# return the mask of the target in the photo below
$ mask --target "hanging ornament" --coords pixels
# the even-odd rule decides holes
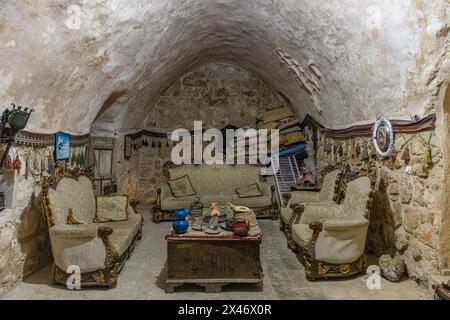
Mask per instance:
[[[369,159],[369,155],[368,151],[367,146],[364,145],[361,149],[361,160],[367,160]]]
[[[428,146],[425,154],[424,163],[428,166],[432,166],[433,164],[431,151],[431,147],[429,146]]]
[[[371,144],[371,147],[370,154],[372,157],[376,157],[377,152],[374,144]]]
[[[71,161],[71,165],[74,166],[76,165],[77,156],[74,150],[72,153]]]
[[[77,163],[80,167],[84,166],[85,162],[84,155],[83,153],[79,153],[77,159]]]
[[[406,162],[404,163],[408,163],[409,162],[411,158],[410,157],[409,146],[407,145],[404,149],[402,153],[400,158]]]
[[[349,147],[347,143],[345,143],[343,149],[343,155],[345,158],[348,154],[349,156]]]
[[[16,155],[14,161],[13,166],[15,170],[20,170],[21,168],[21,163],[20,159],[18,155]]]
[[[361,147],[359,143],[356,143],[354,150],[354,156],[357,157],[361,154]]]
[[[166,147],[169,147],[169,140],[166,140]]]
[[[343,155],[343,148],[342,144],[340,144],[337,151],[340,157],[344,156]]]
[[[25,159],[25,179],[28,180],[29,168],[30,157],[29,159],[28,155]]]
[[[151,146],[153,148],[155,148],[156,147],[155,140],[153,140]]]
[[[48,164],[47,171],[50,175],[51,174],[54,172],[55,165],[53,159],[50,158]]]
[[[142,140],[142,145],[146,147],[150,145],[149,144],[147,138],[143,137],[145,138]]]
[[[4,164],[3,162],[4,168],[5,170],[9,171],[14,169],[13,162],[11,157],[8,153],[8,156],[7,154],[4,160]]]

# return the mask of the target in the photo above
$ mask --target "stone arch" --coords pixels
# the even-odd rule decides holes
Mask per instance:
[[[448,268],[450,265],[450,197],[448,196],[450,193],[450,124],[450,86],[448,83],[444,91],[442,115],[443,140],[442,140],[444,159],[444,174],[442,198],[442,202],[443,206],[442,211],[442,218],[440,244],[441,268]]]

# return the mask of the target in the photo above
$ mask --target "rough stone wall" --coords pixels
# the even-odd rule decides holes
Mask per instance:
[[[192,129],[194,120],[202,120],[204,128],[221,128],[228,123],[238,127],[255,124],[257,116],[263,112],[268,104],[277,99],[269,88],[259,78],[239,67],[223,63],[213,63],[201,67],[177,79],[172,85],[165,89],[154,105],[149,111],[146,121],[146,127],[156,127],[162,129],[172,130],[178,128]]]
[[[192,131],[194,120],[201,120],[205,129],[214,127],[220,129],[228,124],[240,127],[250,125],[255,126],[258,115],[265,111],[267,106],[272,102],[281,103],[271,90],[259,78],[237,66],[223,63],[213,63],[198,68],[177,79],[172,85],[165,89],[152,108],[147,117],[147,126],[168,132],[178,128],[185,128]],[[149,136],[150,146],[138,145],[138,150],[133,150],[131,159],[127,160],[117,158],[118,184],[124,192],[131,195],[136,194],[143,205],[148,205],[156,201],[156,187],[166,179],[162,174],[162,167],[165,162],[170,160],[171,152],[171,144],[166,147],[166,141],[162,142],[161,148],[151,146],[153,140]],[[123,148],[120,144],[117,149],[120,153]],[[120,141],[123,145],[123,135]]]
[[[42,181],[41,172],[43,167],[47,170],[47,159],[53,155],[53,147],[36,148],[15,146],[13,151],[19,158],[22,164],[20,170],[14,170],[14,183],[11,208],[0,212],[0,296],[6,292],[28,276],[43,267],[51,263],[52,257],[47,225],[41,203],[42,198],[40,182]],[[34,162],[36,166],[26,174],[25,158],[31,158],[30,164]],[[86,147],[76,147],[77,152]],[[13,241],[17,239],[17,244],[13,245]]]
[[[349,163],[356,168],[374,167],[376,174],[376,191],[370,216],[370,224],[366,250],[371,253],[380,256],[387,253],[398,256],[405,261],[409,277],[422,283],[427,283],[430,274],[436,274],[443,263],[440,258],[439,245],[439,238],[442,215],[441,197],[442,193],[443,157],[440,146],[440,139],[435,132],[430,131],[417,134],[396,134],[395,143],[396,156],[392,158],[383,160],[378,155],[370,156],[370,160],[362,161],[360,156],[356,156],[356,145],[369,147],[367,152],[371,153],[371,143],[368,137],[341,139],[319,138],[317,157],[320,168],[328,164],[340,164]],[[430,143],[433,165],[429,166],[424,163],[425,154],[431,133]],[[400,158],[407,144],[411,160],[407,163]],[[334,150],[338,145],[343,145],[344,154],[341,158]],[[324,144],[331,145],[333,150],[329,153],[324,151]],[[405,171],[408,164],[412,170],[410,174]]]

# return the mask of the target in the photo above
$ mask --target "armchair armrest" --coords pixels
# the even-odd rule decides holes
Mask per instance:
[[[323,223],[323,229],[329,231],[343,231],[351,229],[354,229],[367,226],[370,222],[366,219],[361,217],[357,217],[353,220],[347,219],[331,219],[327,220],[327,218]]]
[[[315,274],[317,274],[317,261],[323,261],[327,263],[335,264],[352,263],[359,259],[364,253],[365,246],[369,222],[367,219],[356,217],[355,220],[334,219],[326,220],[323,222],[313,222],[308,226],[313,230],[313,234],[309,242],[306,247],[306,252],[312,264]]]
[[[116,264],[118,260],[118,254],[117,250],[108,237],[113,233],[113,228],[101,226],[97,224],[90,224],[88,225],[55,225],[49,229],[53,256],[55,264],[62,270],[66,270],[68,266],[75,265],[80,267],[81,272],[90,272],[96,270],[107,268],[113,268]]]
[[[55,225],[50,228],[51,233],[56,236],[66,238],[95,238],[98,234],[99,228],[98,224],[79,224],[75,225]]]
[[[166,183],[162,183],[164,184],[160,184],[157,189],[157,198],[158,196],[160,201],[165,199],[171,196],[172,194],[169,187],[170,186]]]
[[[300,220],[305,209],[305,206],[301,204],[297,203],[292,203],[291,202],[290,207],[292,210],[292,215],[290,220],[290,224],[295,224],[299,223]]]

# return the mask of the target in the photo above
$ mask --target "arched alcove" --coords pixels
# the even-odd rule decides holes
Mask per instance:
[[[259,115],[271,108],[283,106],[284,102],[278,96],[260,77],[240,66],[226,62],[215,62],[201,65],[182,75],[161,91],[159,96],[151,107],[146,107],[146,114],[142,114],[142,110],[134,110],[141,115],[129,114],[122,121],[129,123],[130,119],[137,118],[136,124],[131,123],[130,127],[135,129],[126,132],[135,132],[136,130],[147,129],[159,132],[170,132],[176,129],[181,128],[192,130],[195,121],[202,121],[203,129],[214,128],[221,129],[229,124],[235,127],[255,127]],[[165,179],[162,174],[162,165],[171,158],[171,147],[164,142],[160,146],[158,140],[153,141],[152,137],[142,138],[143,145],[135,149],[130,160],[124,160],[121,152],[116,158],[115,172],[117,176],[119,188],[132,189],[139,189],[138,198],[143,205],[151,205],[156,199],[156,187]],[[100,115],[97,120],[93,123],[92,132],[102,132],[102,126],[106,123],[104,115]],[[115,150],[122,150],[123,134],[119,134],[118,141],[119,147]]]

